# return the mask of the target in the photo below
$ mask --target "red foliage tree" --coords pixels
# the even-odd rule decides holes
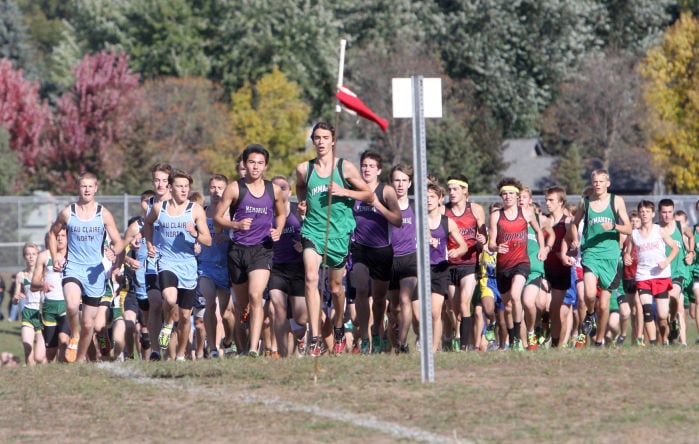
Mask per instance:
[[[49,141],[47,137],[51,129],[51,113],[46,101],[41,101],[38,94],[39,84],[25,79],[22,70],[15,70],[10,60],[3,58],[0,62],[0,126],[9,132],[10,142],[10,148],[18,153],[19,160],[24,166],[24,172],[18,176],[23,180],[31,178],[37,171],[37,162],[49,148]]]
[[[44,181],[56,192],[75,192],[78,175],[89,170],[102,178],[108,189],[111,181],[118,180],[124,168],[122,150],[137,116],[134,112],[142,99],[138,75],[131,72],[128,66],[128,56],[104,51],[97,54],[84,56],[74,69],[76,83],[57,103],[55,115],[56,127],[51,146],[43,160]]]

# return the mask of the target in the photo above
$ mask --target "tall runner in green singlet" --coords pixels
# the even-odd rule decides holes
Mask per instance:
[[[569,233],[574,241],[570,244],[574,248],[581,248],[584,277],[584,300],[587,310],[583,325],[583,334],[595,336],[595,345],[603,346],[609,311],[610,292],[617,288],[621,281],[620,265],[621,261],[620,234],[631,234],[631,226],[623,199],[607,191],[611,184],[607,170],[594,170],[591,175],[591,195],[581,200]],[[598,286],[601,290],[597,312],[597,322],[594,317]],[[582,221],[585,225],[583,229],[582,239],[578,239],[578,226]]]
[[[305,273],[305,294],[311,331],[309,353],[313,356],[320,355],[320,327],[321,297],[318,289],[319,269],[323,261],[323,254],[327,252],[328,281],[335,311],[334,326],[334,354],[341,354],[345,347],[343,316],[344,312],[345,296],[342,280],[349,247],[349,237],[355,226],[352,208],[354,200],[373,201],[374,195],[362,178],[356,166],[350,162],[334,156],[335,138],[335,128],[324,121],[315,125],[310,135],[318,157],[308,162],[303,162],[296,167],[296,188],[299,212],[304,218],[301,232]],[[330,216],[328,220],[328,207],[329,195],[332,195]],[[326,224],[329,224],[326,250]]]

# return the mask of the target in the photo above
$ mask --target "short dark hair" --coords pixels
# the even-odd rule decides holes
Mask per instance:
[[[378,169],[382,169],[382,161],[383,161],[382,157],[377,151],[371,150],[366,150],[360,154],[360,165],[366,158],[371,159],[376,161]]]
[[[655,205],[652,201],[646,200],[641,200],[638,205],[637,208],[639,212],[643,208],[649,209],[654,212],[655,210]]]
[[[315,124],[312,129],[310,139],[313,141],[314,136],[317,129],[321,129],[330,131],[332,136],[332,140],[335,141],[335,135],[336,137],[334,125],[333,126],[327,122],[322,122],[322,121]]]
[[[269,164],[269,153],[262,145],[258,144],[251,144],[246,147],[242,153],[241,158],[242,156],[243,163],[247,163],[248,158],[252,154],[262,154],[265,159],[265,164]]]
[[[674,208],[674,204],[673,200],[668,198],[663,198],[665,199],[661,199],[658,204],[658,208],[665,207],[670,207]]]
[[[228,179],[225,175],[221,174],[214,174],[209,180],[209,185],[214,181],[216,180],[226,182],[224,183],[228,184]]]
[[[182,170],[176,169],[174,169],[170,174],[168,183],[173,184],[175,179],[178,178],[186,178],[191,186],[193,183],[193,179],[191,175]]]

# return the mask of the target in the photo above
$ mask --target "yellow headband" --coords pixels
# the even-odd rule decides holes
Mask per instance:
[[[506,185],[501,187],[499,193],[501,194],[505,192],[511,191],[517,193],[521,192],[520,191],[516,186],[510,185]]]
[[[468,187],[468,183],[464,181],[456,179],[450,179],[452,180],[448,180],[447,184],[450,185],[458,185],[467,189]]]

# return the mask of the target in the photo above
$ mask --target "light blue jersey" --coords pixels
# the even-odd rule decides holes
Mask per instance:
[[[70,217],[66,225],[67,229],[68,247],[66,265],[64,271],[64,279],[73,278],[82,285],[84,295],[91,297],[102,297],[105,292],[105,269],[103,263],[103,249],[106,233],[102,216],[102,206],[98,204],[95,215],[88,220],[83,220],[78,217],[76,211],[76,204],[70,204]]]
[[[158,255],[158,271],[172,271],[178,277],[178,288],[185,289],[195,289],[197,282],[197,262],[194,251],[195,238],[186,231],[186,224],[194,222],[192,212],[193,203],[189,202],[182,214],[175,216],[168,215],[167,210],[168,202],[164,201],[157,220],[160,241],[157,245]]]

